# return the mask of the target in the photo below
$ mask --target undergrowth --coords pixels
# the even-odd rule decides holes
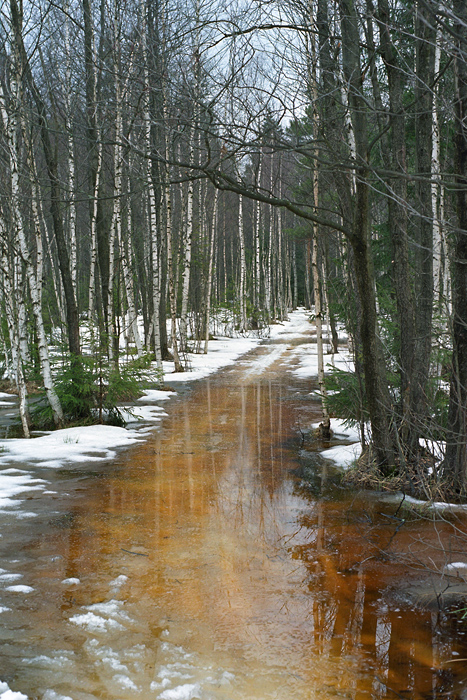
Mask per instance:
[[[116,368],[98,356],[66,357],[54,370],[54,385],[64,413],[64,421],[67,426],[78,425],[89,425],[99,423],[122,426],[126,423],[119,405],[123,402],[131,402],[141,396],[142,389],[149,385],[148,372],[152,358],[148,355],[136,358]],[[42,390],[40,399],[31,412],[33,429],[50,429],[55,427],[51,408],[46,398],[45,390]],[[126,412],[132,412],[126,408]]]

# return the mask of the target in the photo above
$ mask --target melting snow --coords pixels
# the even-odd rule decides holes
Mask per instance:
[[[159,696],[160,700],[191,700],[194,698],[200,698],[200,688],[198,684],[183,684],[172,689],[168,689],[163,691]]]
[[[35,590],[31,586],[23,585],[12,585],[14,586],[9,586],[4,589],[7,591],[18,593],[29,593]]]
[[[47,690],[44,694],[42,698],[42,700],[73,700],[69,696],[65,696],[57,693],[53,690]]]
[[[78,462],[110,459],[115,456],[115,448],[133,444],[141,438],[137,432],[114,426],[100,425],[94,425],[58,430],[34,439],[18,439],[0,440],[0,448],[5,450],[0,456],[0,463],[10,463],[14,461],[25,461],[38,463],[42,466],[55,467],[62,467],[65,461]]]
[[[15,692],[10,689],[7,683],[0,681],[0,700],[28,700],[27,696],[20,692]]]
[[[69,619],[70,621],[85,628],[89,631],[96,632],[106,632],[111,629],[116,630],[124,630],[125,628],[115,620],[102,617],[89,612],[88,613],[75,615]]]
[[[0,575],[0,583],[9,581],[13,581],[18,580],[22,578],[22,574],[7,573],[3,573],[1,574]]]
[[[145,395],[138,399],[139,402],[144,402],[146,403],[156,401],[161,401],[168,400],[171,396],[176,395],[176,392],[172,391],[157,390],[151,389],[147,389],[143,391]]]

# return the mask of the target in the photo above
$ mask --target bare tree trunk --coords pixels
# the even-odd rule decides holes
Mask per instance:
[[[282,208],[278,208],[277,213],[277,227],[276,232],[277,236],[276,259],[276,292],[277,306],[279,313],[278,315],[280,320],[286,319],[286,311],[284,303],[284,277],[283,244],[282,217]],[[279,188],[278,195],[281,199],[282,189],[281,175],[282,171],[282,162],[279,158]]]
[[[134,296],[134,288],[131,267],[131,243],[128,239],[124,240],[122,231],[120,231],[120,239],[118,243],[121,253],[121,263],[125,289],[125,294],[128,307],[129,325],[131,329],[137,352],[138,358],[142,357],[143,352],[143,348],[139,331],[137,313]]]
[[[28,404],[28,397],[26,383],[23,368],[24,356],[21,347],[21,341],[19,319],[19,309],[24,306],[22,298],[19,298],[19,307],[15,302],[15,296],[11,279],[11,267],[7,253],[7,236],[2,213],[0,209],[0,235],[1,257],[5,311],[11,349],[11,356],[15,382],[18,391],[19,401],[19,410],[23,431],[24,437],[30,438],[30,418]]]
[[[68,213],[69,235],[70,255],[71,275],[75,298],[78,299],[77,290],[77,247],[76,224],[75,183],[75,163],[74,152],[73,129],[71,114],[71,59],[69,27],[70,21],[68,15],[65,20],[65,76],[64,93],[65,115],[65,124],[67,143],[68,185]],[[66,9],[68,12],[68,2],[65,2]]]
[[[22,27],[23,22],[22,9],[18,5],[17,0],[10,0],[10,9],[17,61],[19,65],[18,71],[21,78],[28,86],[36,107],[50,190],[51,215],[53,223],[55,238],[57,246],[58,258],[65,299],[67,318],[67,330],[69,349],[72,357],[77,358],[81,355],[79,328],[79,318],[70,269],[70,263],[63,226],[61,210],[61,189],[56,154],[51,142],[46,106],[35,82],[23,42]]]
[[[444,304],[443,291],[443,270],[442,259],[445,246],[443,227],[443,186],[441,182],[441,170],[440,157],[441,135],[437,100],[439,96],[439,85],[437,80],[434,89],[434,95],[432,113],[432,127],[433,131],[432,150],[432,177],[431,190],[433,221],[433,271],[434,299],[435,307],[441,312]],[[434,79],[438,78],[440,70],[441,56],[441,32],[439,28],[436,37],[434,64]]]
[[[194,186],[193,180],[190,178],[188,182],[186,220],[184,227],[183,244],[182,298],[181,303],[180,328],[180,348],[182,352],[186,352],[187,348],[187,327],[188,305],[190,285],[192,244],[193,228],[193,208]],[[195,123],[190,130],[189,143],[189,163],[193,165],[194,153]]]
[[[317,339],[318,371],[318,381],[321,398],[322,421],[320,425],[321,437],[326,440],[330,440],[330,419],[327,407],[327,392],[325,383],[324,360],[323,334],[322,323],[322,311],[320,281],[318,257],[318,228],[315,224],[312,243],[312,268],[315,314],[315,320]]]
[[[257,200],[255,210],[254,246],[254,255],[255,263],[254,268],[255,272],[254,277],[254,287],[253,302],[255,309],[255,313],[259,313],[260,301],[261,277],[261,203]],[[261,189],[262,167],[262,163],[263,159],[262,154],[262,150],[259,151],[259,160],[256,186]]]
[[[325,382],[323,336],[322,321],[322,304],[319,269],[318,252],[318,244],[319,228],[317,223],[313,223],[313,231],[311,261],[311,269],[313,284],[313,291],[317,340],[318,370],[318,381],[321,397],[321,403],[322,421],[320,425],[320,431],[322,439],[329,440],[331,436],[330,427],[330,418],[327,405],[327,391]],[[317,87],[316,64],[314,53],[314,42],[312,48],[313,52],[310,78],[311,82],[311,91],[314,107],[312,116],[314,137],[319,143],[319,115],[317,109]],[[313,170],[313,206],[318,209],[320,197],[319,186],[319,173],[317,165],[319,154],[318,147],[315,154],[316,159]]]
[[[359,34],[357,16],[353,0],[340,0],[339,4],[341,17],[343,70],[349,91],[348,97],[355,140],[355,165],[356,175],[354,213],[352,232],[349,240],[352,245],[359,297],[362,311],[361,328],[360,327],[366,393],[372,431],[372,442],[377,463],[383,474],[393,470],[397,452],[396,441],[391,424],[390,398],[385,376],[386,372],[382,348],[378,333],[374,273],[370,242],[370,222],[368,168],[368,141],[366,115],[367,108],[363,94],[363,76],[359,52]]]
[[[239,293],[240,319],[240,331],[242,332],[246,331],[247,327],[246,298],[246,264],[245,249],[244,226],[243,197],[240,193],[238,201],[238,231],[240,251],[240,264]]]
[[[416,322],[416,346],[414,372],[417,393],[416,402],[418,410],[418,421],[423,424],[428,418],[429,408],[427,400],[426,390],[430,367],[432,332],[433,298],[433,218],[431,186],[433,93],[432,88],[434,77],[436,31],[433,16],[423,2],[417,2],[415,22],[416,46],[416,72],[415,89],[416,111],[415,125],[417,178],[416,189],[418,216],[417,233],[415,290],[417,299]]]
[[[19,152],[18,137],[19,127],[17,119],[21,104],[21,73],[16,59],[12,70],[11,83],[12,107],[8,115],[4,95],[0,82],[0,108],[8,142],[12,200],[11,205],[13,217],[15,236],[22,257],[25,264],[38,342],[38,350],[41,366],[41,372],[48,401],[52,410],[55,424],[60,425],[64,418],[62,408],[54,387],[51,370],[47,343],[42,314],[41,281],[37,281],[36,272],[28,247],[23,224],[20,201],[19,166]]]
[[[448,437],[444,465],[445,472],[449,480],[453,480],[455,489],[459,492],[465,493],[467,489],[467,303],[467,150],[467,6],[463,0],[453,0],[453,6],[456,17],[453,34],[456,38],[457,52],[455,59],[456,95],[455,105],[456,111],[456,171],[457,225],[454,237],[454,260],[452,264],[453,334],[453,354],[451,376],[449,413],[448,421],[450,432]]]
[[[414,302],[411,283],[411,273],[409,258],[407,196],[407,181],[404,176],[407,168],[406,155],[405,119],[403,105],[403,95],[406,78],[404,69],[398,65],[399,58],[395,47],[392,42],[389,29],[390,23],[389,6],[387,0],[379,0],[378,15],[380,34],[381,51],[388,75],[390,120],[391,126],[391,153],[385,148],[386,167],[393,172],[400,173],[400,177],[392,178],[388,184],[388,221],[392,243],[394,282],[400,329],[401,415],[399,419],[399,430],[402,443],[410,457],[418,452],[420,430],[416,420],[418,405],[415,372],[416,338]]]
[[[88,302],[88,319],[92,320],[94,315],[95,307],[96,279],[98,252],[97,225],[99,191],[102,167],[102,145],[99,141],[97,145],[97,166],[95,174],[94,185],[90,218],[91,243],[90,256],[90,270],[89,279]]]
[[[219,191],[216,188],[214,195],[214,200],[211,224],[210,240],[209,245],[209,261],[205,295],[206,295],[206,308],[205,333],[204,354],[207,354],[208,350],[208,345],[210,333],[210,318],[212,291],[213,280],[214,260],[216,244],[218,209],[218,195]]]

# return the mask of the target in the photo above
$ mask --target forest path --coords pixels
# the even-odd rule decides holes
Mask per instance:
[[[86,463],[62,470],[35,472],[53,481],[54,496],[39,491],[25,507],[34,507],[36,518],[11,520],[0,538],[1,574],[0,678],[12,688],[39,700],[125,700],[137,697],[146,700],[331,700],[344,697],[356,699],[393,697],[380,678],[417,700],[433,690],[441,662],[448,655],[466,653],[457,630],[435,630],[432,612],[414,611],[389,595],[390,583],[401,578],[397,560],[388,565],[373,558],[375,541],[390,537],[395,527],[385,515],[393,510],[367,498],[362,501],[333,488],[328,467],[315,461],[315,453],[302,445],[302,429],[319,419],[319,404],[310,397],[311,383],[292,374],[299,358],[297,346],[311,343],[312,329],[264,342],[228,368],[164,404],[168,415],[146,442],[127,450],[105,466]],[[305,487],[299,475],[306,471],[310,479]]]

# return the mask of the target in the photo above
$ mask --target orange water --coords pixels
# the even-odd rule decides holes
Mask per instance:
[[[318,406],[308,398],[309,385],[292,378],[281,360],[261,374],[245,373],[249,358],[219,378],[203,382],[164,406],[170,415],[147,442],[123,453],[112,463],[37,473],[53,480],[54,495],[35,494],[28,505],[39,517],[12,522],[0,541],[3,569],[25,575],[21,581],[35,588],[28,596],[2,592],[0,604],[11,607],[0,616],[0,679],[33,698],[55,700],[66,696],[74,700],[142,698],[168,700],[268,700],[404,698],[460,698],[467,673],[465,627],[454,615],[413,609],[399,590],[420,573],[407,568],[407,556],[441,565],[432,534],[455,549],[454,561],[461,556],[451,526],[421,521],[399,524],[397,506],[369,495],[357,495],[333,487],[329,470],[319,468],[312,489],[304,487],[294,471],[308,461],[312,443],[302,440],[303,429],[318,417]],[[265,351],[261,347],[249,357],[253,358]]]

